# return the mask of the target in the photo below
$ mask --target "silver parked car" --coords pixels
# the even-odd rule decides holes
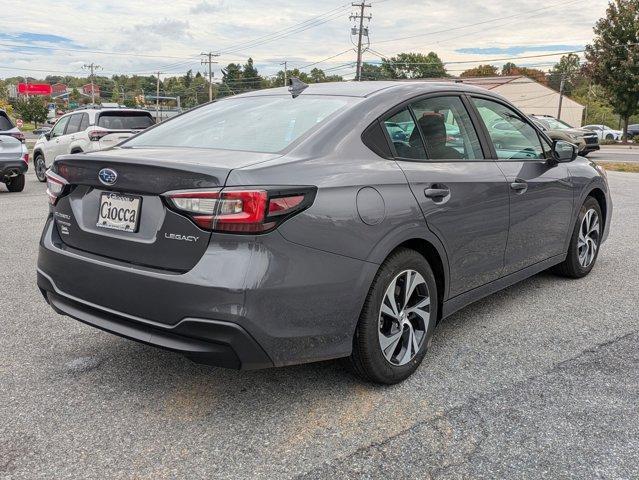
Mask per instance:
[[[28,169],[29,157],[28,150],[24,142],[24,136],[16,126],[11,121],[5,111],[0,110],[0,182],[5,184],[7,188],[10,192],[19,192],[23,190],[25,185],[25,174]]]
[[[43,233],[38,262],[38,285],[53,310],[126,338],[180,352],[198,362],[235,368],[260,368],[340,358],[367,381],[397,383],[415,371],[426,354],[436,325],[465,305],[551,267],[563,276],[581,277],[590,273],[609,230],[612,204],[604,171],[593,163],[578,156],[574,144],[549,139],[505,99],[486,90],[462,84],[421,82],[359,82],[304,85],[294,80],[290,93],[285,87],[249,93],[208,104],[148,129],[109,151],[59,156],[47,174],[50,214]],[[506,121],[512,129],[493,128]]]

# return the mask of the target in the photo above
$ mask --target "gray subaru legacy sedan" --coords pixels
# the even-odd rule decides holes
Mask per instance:
[[[207,104],[158,125],[107,151],[59,156],[47,174],[50,213],[40,243],[37,284],[54,311],[130,339],[181,353],[199,363],[233,368],[252,369],[344,358],[353,371],[370,382],[393,384],[410,376],[423,360],[438,322],[470,303],[548,268],[572,279],[588,275],[608,234],[612,207],[606,176],[600,166],[577,156],[574,144],[551,140],[505,99],[481,88],[445,82],[354,82],[305,85],[295,81],[291,87],[248,93]]]

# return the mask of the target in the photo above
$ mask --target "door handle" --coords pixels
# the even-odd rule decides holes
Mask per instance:
[[[510,188],[516,192],[519,193],[523,193],[527,190],[528,186],[527,182],[526,182],[522,180],[515,180],[514,182],[510,183]]]
[[[450,195],[450,189],[443,185],[433,185],[432,187],[424,190],[425,197],[433,199],[440,199]]]

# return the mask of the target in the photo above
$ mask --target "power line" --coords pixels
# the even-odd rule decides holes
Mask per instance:
[[[531,13],[535,13],[539,11],[555,8],[578,2],[578,0],[571,0],[566,2],[562,2],[544,7],[506,16],[469,24],[443,29],[445,30],[432,31],[425,33],[408,36],[389,39],[383,39],[375,42],[378,44],[383,43],[387,43],[404,40],[434,35],[467,28],[475,26],[483,25],[497,21],[513,18]]]
[[[270,42],[305,30],[320,25],[340,16],[344,10],[350,5],[346,3],[325,12],[319,15],[311,17],[303,21],[290,26],[262,36],[230,46],[222,50],[220,53],[228,53],[235,52],[239,49],[248,48]],[[332,17],[327,19],[326,17]]]

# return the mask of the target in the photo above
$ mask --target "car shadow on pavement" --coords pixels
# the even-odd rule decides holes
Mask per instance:
[[[293,392],[300,397],[315,396],[317,391],[325,394],[344,395],[353,390],[373,391],[404,387],[400,385],[393,387],[378,386],[364,383],[343,368],[340,361],[330,361],[277,368],[249,371],[238,371],[195,364],[181,355],[140,344],[105,333],[89,330],[84,334],[94,337],[81,348],[73,349],[75,354],[82,353],[75,358],[68,359],[64,373],[71,375],[90,375],[115,391],[127,392],[142,397],[149,396],[160,396],[166,401],[172,394],[182,402],[203,408],[211,401],[219,406],[220,397],[224,397],[224,403],[242,404],[242,397],[249,392],[260,394],[263,407],[278,404],[282,401],[282,392]],[[445,342],[450,349],[463,351],[466,345],[455,341],[466,335],[476,321],[485,321],[518,301],[518,297],[528,294],[531,289],[552,289],[558,278],[548,273],[542,273],[467,307],[442,322],[436,330],[433,345],[422,366],[416,373],[416,381],[428,374],[429,365],[442,363],[438,356],[441,350],[440,342]],[[254,409],[254,399],[245,406]]]

